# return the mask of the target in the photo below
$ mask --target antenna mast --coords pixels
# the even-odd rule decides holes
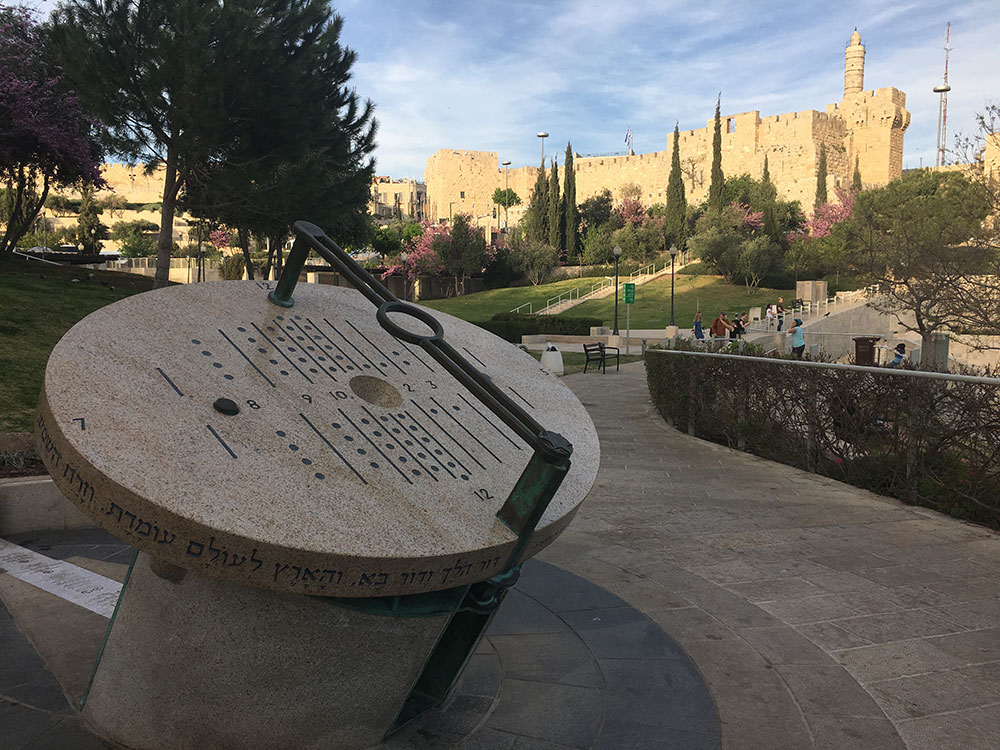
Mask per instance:
[[[948,82],[948,62],[951,49],[949,45],[950,39],[950,22],[948,22],[946,28],[944,76],[942,84],[934,87],[933,91],[939,94],[939,117],[938,126],[936,166],[944,166],[947,146],[946,133],[947,109],[947,95],[951,88]]]

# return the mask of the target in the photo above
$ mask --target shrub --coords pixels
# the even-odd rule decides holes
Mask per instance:
[[[603,325],[603,320],[595,318],[527,315],[506,312],[496,314],[488,321],[476,323],[481,327],[510,342],[520,343],[522,336],[539,334],[558,335],[589,335],[590,328]]]

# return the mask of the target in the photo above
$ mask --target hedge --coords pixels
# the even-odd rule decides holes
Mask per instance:
[[[603,326],[603,319],[584,317],[540,316],[505,312],[496,314],[490,320],[475,323],[481,327],[508,341],[520,344],[523,335],[547,334],[552,335],[589,335],[591,327]]]
[[[650,396],[661,415],[675,427],[690,434],[948,514],[1000,529],[1000,387],[992,384],[911,377],[888,370],[882,373],[834,368],[800,367],[778,358],[697,356],[649,351],[645,358]]]

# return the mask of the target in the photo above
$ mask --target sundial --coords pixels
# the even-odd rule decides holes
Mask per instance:
[[[573,394],[526,353],[472,324],[396,300],[312,224],[298,223],[296,244],[280,281],[203,283],[162,289],[121,300],[88,316],[65,335],[49,357],[36,428],[43,460],[63,493],[100,525],[161,565],[235,585],[328,598],[370,613],[452,613],[442,642],[453,646],[420,657],[420,679],[437,682],[429,700],[412,690],[402,720],[441,700],[524,560],[553,540],[569,522],[596,477],[600,447],[590,418]],[[357,288],[295,283],[310,247],[334,263]]]

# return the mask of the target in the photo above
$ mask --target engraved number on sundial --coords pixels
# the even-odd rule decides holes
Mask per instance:
[[[240,420],[258,414],[276,419],[265,396],[246,387],[293,388],[302,409],[290,423],[273,424],[271,433],[280,448],[318,480],[326,480],[331,459],[367,486],[373,472],[389,471],[411,485],[420,481],[472,481],[477,474],[487,475],[493,466],[504,463],[504,452],[524,449],[512,431],[481,405],[457,390],[452,396],[440,387],[438,379],[419,376],[439,372],[427,360],[428,356],[383,331],[364,332],[347,319],[336,324],[324,316],[275,315],[268,321],[217,329],[220,339],[190,338],[191,352],[219,378],[219,397],[234,398],[245,406]],[[216,419],[205,428],[230,458],[238,459],[230,424]],[[183,396],[184,383],[178,384],[159,366],[154,370],[178,396]],[[334,387],[318,394],[294,387],[303,384],[313,386],[325,383]],[[496,500],[495,493],[481,487],[472,492],[481,501]],[[375,395],[357,390],[358,380],[374,388]],[[461,347],[476,363],[487,366],[466,347]],[[508,385],[508,390],[530,407],[528,400]],[[391,380],[401,374],[412,376],[403,383]],[[236,377],[249,372],[251,381]]]

